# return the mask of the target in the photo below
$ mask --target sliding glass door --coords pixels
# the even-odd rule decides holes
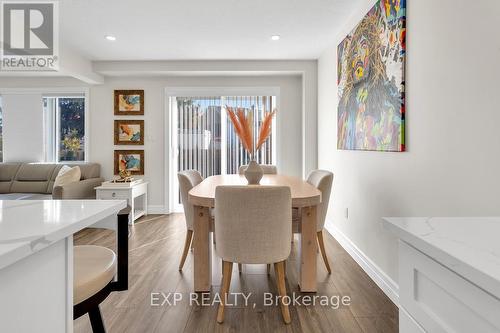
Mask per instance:
[[[249,155],[244,149],[233,128],[226,114],[226,106],[243,108],[247,111],[253,111],[254,119],[254,137],[257,137],[259,128],[265,113],[273,110],[276,106],[276,96],[172,96],[169,100],[171,113],[171,148],[174,152],[170,156],[175,159],[173,173],[170,178],[174,184],[172,193],[174,197],[172,210],[177,211],[181,209],[176,175],[178,171],[193,169],[198,170],[204,178],[214,175],[238,173],[238,166],[249,163]],[[273,128],[272,135],[256,157],[259,163],[266,164],[275,164],[275,158],[275,132]]]

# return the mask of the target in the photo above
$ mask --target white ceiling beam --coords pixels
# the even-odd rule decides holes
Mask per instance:
[[[0,71],[0,77],[68,77],[77,79],[87,84],[104,84],[104,76],[93,71],[92,62],[68,47],[61,45],[59,54],[60,62],[59,71]]]
[[[60,52],[60,68],[59,72],[67,76],[75,78],[89,84],[104,84],[104,77],[101,75],[94,72],[93,69],[92,62],[74,51],[74,50],[66,46],[61,45]]]

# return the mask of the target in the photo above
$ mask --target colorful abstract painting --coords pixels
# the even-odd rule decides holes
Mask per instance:
[[[126,170],[130,171],[132,175],[144,175],[144,150],[115,150],[114,163],[115,164],[114,173],[118,175],[121,170]]]
[[[144,90],[114,90],[114,115],[144,115]]]
[[[339,96],[338,113],[338,130],[337,145],[340,150],[405,151],[405,74],[406,0],[379,0],[364,17],[359,23],[338,46],[338,92]]]
[[[115,145],[144,145],[144,120],[114,120],[114,141]]]

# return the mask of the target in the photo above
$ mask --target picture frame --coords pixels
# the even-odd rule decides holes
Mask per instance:
[[[114,174],[118,175],[120,171],[124,169],[130,171],[132,175],[144,175],[144,150],[114,150]]]
[[[114,115],[124,116],[125,115],[144,115],[144,105],[145,101],[144,96],[144,90],[114,90]]]
[[[144,145],[144,120],[123,120],[114,120],[114,145]]]
[[[406,110],[405,106],[406,18],[406,1],[394,2],[378,0],[359,22],[345,37],[337,47],[337,91],[338,95],[337,114],[337,149],[394,152],[402,152],[406,151],[405,138]]]

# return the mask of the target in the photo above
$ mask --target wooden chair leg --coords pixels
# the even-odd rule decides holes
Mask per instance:
[[[104,333],[106,332],[104,324],[102,318],[100,310],[99,305],[97,305],[94,307],[88,312],[91,325],[93,333]]]
[[[277,263],[274,264],[274,265],[277,282],[278,294],[279,292],[281,306],[281,310],[284,322],[288,325],[291,321],[290,314],[289,310],[288,305],[284,304],[283,299],[287,295],[285,281],[284,265],[284,261]]]
[[[271,269],[271,264],[267,264],[267,274],[270,275]]]
[[[322,231],[318,231],[317,234],[317,239],[319,244],[319,248],[321,252],[323,260],[325,264],[327,270],[329,274],[331,274],[331,270],[328,259],[327,257],[325,248],[324,243]]]
[[[238,270],[241,275],[242,272],[242,264],[240,263],[238,263]]]
[[[220,293],[221,301],[218,308],[217,318],[217,322],[219,323],[223,323],[224,319],[224,315],[225,305],[230,286],[232,272],[233,264],[234,263],[230,262],[223,261],[223,276]]]
[[[180,264],[179,265],[179,271],[182,271],[183,266],[185,262],[190,246],[192,242],[193,230],[187,230],[186,238],[185,241],[184,248]]]

